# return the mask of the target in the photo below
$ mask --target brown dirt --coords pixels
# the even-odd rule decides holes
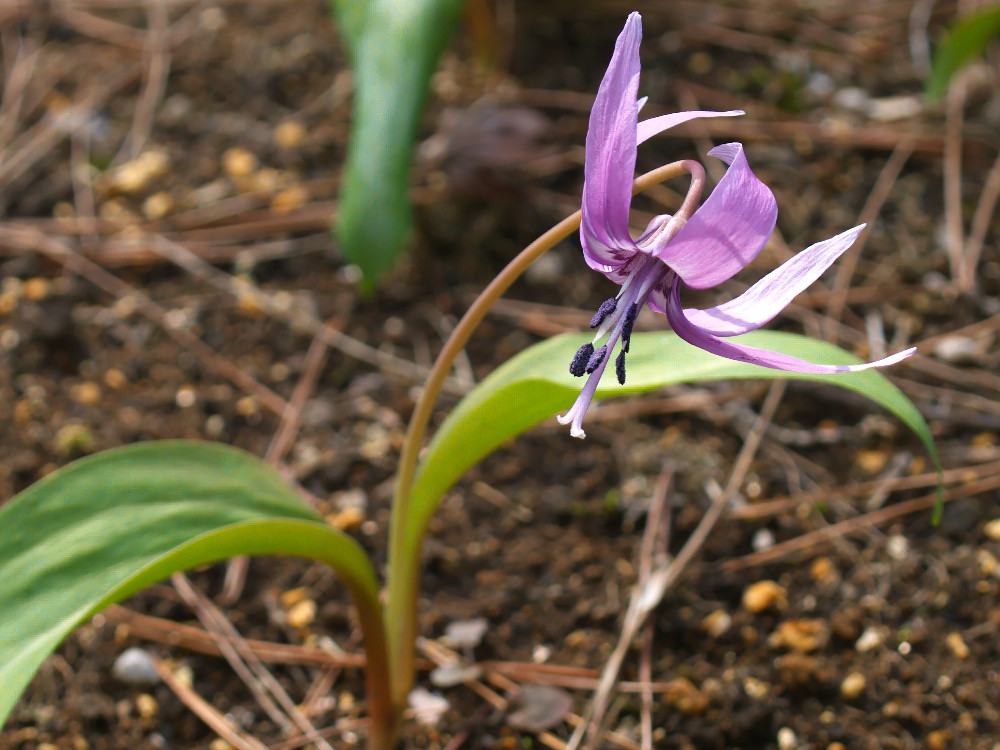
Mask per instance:
[[[287,400],[301,375],[312,335],[151,254],[149,232],[165,234],[276,297],[368,345],[424,367],[475,294],[514,252],[572,209],[579,193],[587,108],[627,9],[616,3],[518,4],[513,34],[501,43],[502,78],[484,75],[468,35],[457,44],[437,78],[416,174],[419,229],[416,246],[374,299],[360,298],[327,230],[348,130],[350,89],[340,45],[321,2],[180,2],[170,6],[169,74],[164,91],[148,93],[145,4],[58,3],[1,16],[4,64],[11,67],[18,40],[42,49],[0,161],[0,197],[11,222],[73,246],[167,310],[167,322],[190,331],[237,368]],[[985,530],[1000,514],[993,484],[949,505],[936,529],[925,509],[778,557],[776,544],[928,493],[895,481],[929,471],[922,448],[901,425],[835,389],[791,384],[732,506],[683,580],[651,618],[654,746],[666,748],[996,748],[1000,702],[1000,543]],[[935,110],[881,123],[827,92],[856,87],[874,97],[919,94],[921,84],[909,51],[909,4],[846,3],[836,12],[778,2],[748,6],[683,3],[645,11],[644,84],[653,114],[674,109],[744,107],[749,117],[712,125],[711,142],[744,139],[753,167],[779,197],[779,237],[741,279],[755,279],[793,251],[856,224],[893,150],[915,149],[892,181],[853,277],[854,292],[837,328],[827,329],[827,298],[819,285],[778,323],[867,353],[868,331],[881,326],[891,349],[940,336],[1000,312],[1000,268],[994,224],[986,239],[976,296],[954,293],[943,243],[944,114]],[[647,509],[664,466],[672,469],[670,551],[677,552],[709,505],[706,482],[724,483],[767,389],[759,384],[707,384],[606,406],[591,422],[584,444],[548,423],[483,461],[445,498],[426,547],[421,626],[434,639],[456,620],[484,617],[489,623],[477,660],[571,665],[593,679],[617,641],[636,570]],[[0,501],[79,455],[156,437],[219,439],[263,456],[279,422],[273,412],[139,311],[135,294],[108,293],[3,233],[0,246]],[[141,645],[191,673],[196,693],[273,748],[283,737],[223,659],[141,639],[109,614],[82,626],[39,673],[0,736],[1,748],[217,748],[213,733],[165,686],[131,689],[110,675],[114,659],[126,646]],[[360,501],[365,517],[355,533],[382,566],[392,473],[417,382],[336,350],[327,358],[285,465],[328,515]],[[1000,458],[996,326],[987,324],[947,350],[932,343],[892,374],[928,416],[956,491],[994,473],[987,463]],[[224,611],[245,636],[314,647],[330,639],[349,651],[358,647],[347,600],[331,573],[293,560],[257,560],[242,598]],[[467,352],[475,378],[546,333],[583,327],[608,285],[585,268],[575,242],[566,242],[508,296],[526,303],[491,315]],[[406,746],[500,748],[554,746],[571,731],[559,722],[549,738],[519,731],[469,687],[442,689],[451,706],[435,729],[408,723]],[[967,225],[980,200],[996,146],[995,75],[970,78],[962,162],[962,212]],[[311,717],[316,726],[347,726],[329,739],[336,748],[358,744],[350,723],[364,713],[360,675],[346,669]],[[497,162],[488,117],[458,115],[486,94],[494,107],[525,107],[509,116],[529,164]],[[106,172],[129,133],[169,159],[143,183],[112,182]],[[709,133],[693,128],[642,147],[640,170],[706,149]],[[165,584],[127,601],[129,610],[197,625],[194,614]],[[612,704],[613,747],[638,747],[641,699],[625,691]],[[281,595],[299,588],[320,606],[314,624],[292,628]],[[274,672],[296,701],[302,701],[320,668],[277,664]],[[752,613],[743,593],[767,579],[780,586],[773,605]],[[46,132],[46,124],[90,96],[94,112]],[[224,567],[191,576],[210,597],[219,596]],[[636,203],[649,212],[677,197],[663,189]],[[638,648],[626,660],[623,679],[638,681]],[[755,503],[791,498],[774,512],[753,514]],[[928,27],[931,37],[950,16],[942,6]],[[1,172],[13,159],[31,157],[20,173]],[[877,478],[888,492],[849,488]],[[145,139],[143,92],[154,113]],[[578,714],[591,692],[572,690]]]

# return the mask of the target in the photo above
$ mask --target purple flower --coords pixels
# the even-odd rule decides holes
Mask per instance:
[[[629,233],[629,215],[637,145],[672,126],[697,118],[742,115],[742,111],[714,112],[698,111],[675,113],[638,122],[639,45],[641,38],[641,16],[633,11],[618,38],[613,57],[599,89],[591,115],[586,144],[585,177],[582,206],[581,241],[587,265],[621,286],[619,293],[602,304],[590,323],[597,331],[593,343],[582,346],[569,365],[573,376],[591,375],[573,407],[558,421],[571,424],[571,435],[583,438],[582,421],[616,345],[622,342],[614,364],[619,383],[625,383],[625,361],[636,316],[643,304],[664,315],[677,336],[715,355],[775,369],[805,373],[839,373],[889,365],[913,354],[914,347],[874,363],[842,366],[823,365],[725,340],[764,326],[825,271],[860,235],[863,225],[809,247],[757,282],[741,296],[709,310],[684,309],[679,298],[682,284],[699,290],[719,285],[747,266],[759,253],[772,233],[778,215],[774,194],[750,170],[741,143],[722,144],[708,152],[730,166],[710,197],[692,214],[686,202],[676,216],[657,216],[635,240]]]

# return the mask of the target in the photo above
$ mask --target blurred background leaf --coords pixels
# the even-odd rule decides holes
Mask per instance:
[[[349,51],[354,78],[354,99],[350,141],[343,176],[334,231],[346,259],[361,268],[363,289],[371,291],[405,248],[412,222],[408,193],[410,168],[420,117],[433,73],[455,27],[464,0],[331,0],[332,10]]]
[[[990,44],[1000,33],[1000,3],[963,17],[950,27],[942,39],[934,56],[931,70],[926,87],[926,96],[935,102],[946,94],[951,79],[956,72],[973,59],[982,55]]]

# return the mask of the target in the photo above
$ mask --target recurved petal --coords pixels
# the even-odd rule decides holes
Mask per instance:
[[[824,365],[807,362],[792,356],[748,346],[719,338],[691,323],[682,310],[679,297],[679,285],[674,285],[666,299],[666,314],[671,327],[678,336],[689,343],[713,354],[734,360],[758,365],[778,370],[812,374],[825,374],[857,371],[894,364],[910,356],[916,351],[915,347],[903,351],[878,361],[854,365]]]
[[[709,288],[727,280],[753,260],[767,242],[776,222],[777,203],[769,188],[754,175],[747,162],[742,145],[734,142],[713,148],[709,153],[728,163],[730,167],[713,192],[674,238],[661,247],[652,248],[651,252],[673,269],[688,286],[699,289]]]
[[[730,301],[708,310],[685,309],[684,314],[688,322],[707,333],[724,337],[739,335],[757,329],[772,319],[800,293],[820,277],[833,262],[854,243],[866,225],[861,225],[834,237],[810,246],[768,274],[741,295]]]
[[[710,111],[693,111],[673,113],[651,118],[638,123],[637,130],[637,144],[640,144],[651,137],[675,126],[694,119],[706,118],[740,116],[746,114],[742,109],[722,112]]]
[[[639,46],[641,39],[641,16],[634,11],[629,17],[617,40],[613,56],[598,91],[591,113],[586,141],[585,178],[582,206],[584,222],[598,241],[606,246],[631,245],[628,229],[628,218],[636,156],[638,108],[637,96],[640,71]]]

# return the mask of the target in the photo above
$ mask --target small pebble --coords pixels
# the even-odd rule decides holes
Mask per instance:
[[[909,554],[909,544],[907,538],[901,535],[897,534],[889,537],[887,541],[887,551],[890,558],[897,561],[905,560]]]
[[[833,101],[834,105],[842,109],[858,112],[863,112],[869,107],[871,98],[866,90],[856,87],[846,87],[839,90],[834,94]]]
[[[288,609],[286,615],[286,621],[292,627],[298,629],[305,629],[312,625],[315,621],[317,610],[317,605],[315,601],[311,599],[303,599],[297,602]]]
[[[961,634],[957,632],[952,632],[947,635],[945,639],[946,645],[955,657],[963,660],[969,658],[970,654],[970,650],[968,646],[965,642]]]
[[[923,111],[923,105],[920,97],[911,95],[900,95],[887,97],[871,99],[868,106],[868,115],[873,120],[883,122],[891,122],[906,119],[912,119]]]
[[[876,450],[866,450],[858,452],[855,458],[855,465],[868,475],[873,475],[881,471],[888,462],[890,455],[888,451]]]
[[[111,178],[111,185],[114,189],[123,193],[133,193],[138,192],[146,186],[148,179],[146,172],[143,168],[137,161],[123,163],[113,174]]]
[[[950,336],[938,341],[934,348],[934,354],[940,359],[953,364],[966,363],[974,363],[981,359],[983,352],[982,345],[975,340],[970,338],[957,336]]]
[[[293,185],[277,193],[271,201],[271,209],[277,214],[283,214],[288,213],[305,205],[309,199],[309,192],[303,185]]]
[[[302,124],[294,120],[288,120],[277,126],[274,131],[274,139],[276,144],[282,148],[291,149],[300,146],[305,137],[306,131]]]
[[[284,179],[283,174],[277,170],[267,167],[258,170],[246,178],[240,178],[240,184],[243,189],[249,192],[259,192],[268,194],[272,194],[281,187]]]
[[[253,172],[258,168],[259,163],[258,158],[244,148],[236,147],[226,150],[222,157],[222,164],[224,172],[231,177],[245,177]]]
[[[282,382],[288,379],[292,372],[288,364],[284,362],[275,362],[270,369],[270,378],[275,382]]]
[[[929,750],[944,750],[950,746],[951,735],[948,730],[935,730],[928,733],[927,738],[927,746]]]
[[[259,414],[260,408],[256,399],[251,396],[245,396],[237,401],[236,406],[236,411],[239,416],[246,418]]]
[[[450,707],[450,703],[441,695],[432,693],[421,687],[417,687],[408,695],[408,704],[417,723],[427,726],[435,726]],[[341,700],[341,709],[345,710],[343,706],[343,700]]]
[[[455,647],[466,649],[476,648],[489,628],[489,622],[484,618],[474,618],[467,620],[461,620],[450,622],[445,629],[445,636]]]
[[[54,438],[54,447],[59,454],[66,457],[86,452],[93,446],[94,438],[89,428],[82,424],[76,423],[70,423],[60,428]]]
[[[149,719],[155,716],[159,709],[158,703],[153,696],[144,693],[137,696],[136,701],[136,707],[140,716],[145,719]]]
[[[112,667],[112,675],[120,681],[130,685],[155,684],[161,681],[155,668],[152,656],[143,649],[134,647],[125,650],[117,657]]]
[[[304,600],[310,598],[311,594],[310,589],[306,587],[299,587],[279,593],[278,599],[281,606],[287,610],[299,602]]]
[[[759,528],[754,534],[752,538],[751,545],[753,550],[759,552],[773,547],[776,542],[775,535],[770,529],[764,528]]]
[[[536,733],[543,732],[560,724],[573,707],[573,699],[566,691],[559,687],[544,685],[524,685],[517,693],[511,703],[518,708],[507,715],[507,724],[514,728]]]
[[[801,653],[809,653],[823,647],[829,640],[830,630],[828,625],[823,620],[803,618],[783,621],[768,639],[768,645],[773,648],[786,648]]]
[[[995,519],[986,523],[984,527],[984,533],[989,540],[996,541],[1000,541],[1000,519]]]
[[[478,679],[482,674],[482,669],[476,665],[469,665],[459,661],[449,661],[439,666],[430,673],[429,678],[432,684],[437,687],[452,687]]]
[[[127,378],[120,370],[112,368],[106,371],[103,377],[104,384],[109,388],[113,390],[118,390],[127,384]]]
[[[750,585],[744,592],[742,600],[743,606],[752,613],[757,614],[772,608],[780,611],[787,607],[787,593],[784,587],[772,580],[763,580]]]
[[[780,750],[793,750],[798,747],[799,741],[794,731],[788,727],[782,727],[777,734],[777,743]]]
[[[25,280],[21,289],[22,296],[29,301],[40,301],[48,297],[51,289],[51,285],[48,279],[40,277],[36,277]]]
[[[100,205],[98,212],[99,217],[103,220],[114,223],[123,224],[135,223],[137,216],[129,208],[127,203],[118,198],[111,198]]]
[[[364,511],[356,507],[347,507],[342,510],[338,511],[327,516],[327,520],[333,527],[346,532],[354,531],[360,527],[366,519]]]
[[[193,387],[189,386],[183,386],[178,389],[175,395],[175,402],[178,407],[183,408],[189,408],[195,404],[197,400],[197,394]]]
[[[703,713],[708,706],[708,698],[689,680],[683,677],[672,680],[665,686],[663,699],[666,704],[685,714],[696,715]]]
[[[173,677],[183,686],[189,688],[193,686],[194,680],[194,674],[192,669],[186,665],[182,665],[173,670]]]
[[[149,196],[143,203],[142,208],[143,214],[149,219],[155,221],[163,218],[170,214],[174,209],[174,201],[169,193],[162,191]]]
[[[844,699],[849,701],[854,700],[864,693],[867,686],[867,682],[865,676],[859,672],[852,672],[847,675],[842,682],[840,688],[841,695]]]
[[[988,549],[978,549],[976,552],[976,557],[979,569],[981,575],[986,576],[992,576],[996,574],[1000,564],[995,556]]]
[[[216,439],[223,435],[226,427],[225,418],[221,415],[215,414],[208,417],[205,422],[204,429],[207,436],[211,438]]]
[[[714,638],[720,637],[728,631],[732,624],[732,618],[725,610],[719,609],[709,614],[702,620],[701,627],[707,634]]]
[[[833,563],[829,557],[819,557],[812,562],[810,569],[810,575],[813,581],[823,584],[829,584],[835,582],[838,576],[837,571]]]
[[[748,677],[743,680],[743,688],[748,697],[758,700],[762,700],[767,697],[770,691],[770,684],[764,681],[752,677]]]
[[[96,405],[101,400],[101,391],[100,387],[97,383],[90,381],[86,381],[73,387],[71,392],[74,400],[81,405],[90,406]]]
[[[364,490],[360,488],[353,488],[336,492],[330,498],[332,504],[339,510],[343,510],[349,508],[354,508],[362,511],[366,511],[368,507],[368,497]]]
[[[169,173],[170,167],[170,158],[166,151],[158,149],[152,149],[141,154],[137,159],[143,166],[147,172],[150,178],[154,179],[164,177]]]
[[[873,627],[867,627],[855,643],[855,648],[859,653],[864,653],[872,651],[882,646],[885,641],[885,633],[881,628]]]
[[[110,173],[110,187],[119,192],[129,194],[140,192],[152,181],[164,176],[169,172],[170,164],[169,157],[165,151],[157,150],[151,150],[145,152],[135,159],[120,165]]]

